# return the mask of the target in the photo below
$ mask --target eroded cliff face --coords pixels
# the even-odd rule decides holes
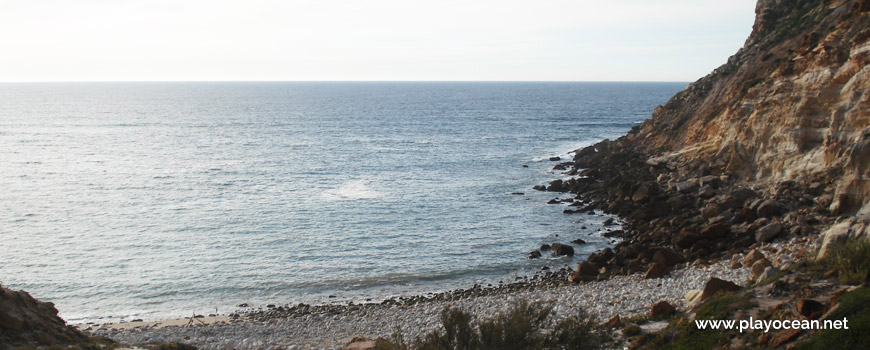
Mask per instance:
[[[15,291],[0,287],[0,349],[11,349],[27,345],[34,346],[85,345],[91,344],[87,338],[75,329],[66,325],[64,320],[57,316],[58,311],[52,303],[38,301],[24,291]]]
[[[715,71],[694,83],[655,110],[652,117],[619,141],[624,147],[673,163],[705,163],[740,181],[775,184],[786,180],[829,181],[835,189],[829,208],[833,214],[854,214],[870,200],[870,64],[870,0],[760,0],[756,10],[757,16],[752,33],[741,50]]]

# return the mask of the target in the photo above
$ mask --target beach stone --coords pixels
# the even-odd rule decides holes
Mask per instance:
[[[549,251],[551,248],[552,247],[548,244],[544,244],[540,246],[539,250],[542,251]]]
[[[693,232],[686,230],[679,233],[675,243],[679,248],[685,249],[692,248],[690,247],[701,238],[699,236]]]
[[[753,249],[744,257],[743,261],[743,265],[746,266],[751,266],[757,261],[761,259],[765,259],[765,255],[758,250],[757,249]]]
[[[668,317],[674,314],[676,310],[671,304],[663,300],[651,306],[651,310],[650,314],[652,319],[660,319]]]
[[[535,250],[531,252],[530,252],[528,256],[528,259],[536,259],[542,257],[541,251]]]
[[[721,222],[705,226],[700,232],[700,236],[707,239],[715,239],[726,236],[730,231],[730,225],[727,223]]]
[[[592,262],[599,265],[605,265],[609,260],[615,256],[615,254],[610,248],[606,248],[601,251],[596,253],[590,254],[586,261]]]
[[[693,181],[689,180],[686,181],[684,181],[676,183],[673,187],[676,191],[683,193],[689,193],[699,185]]]
[[[727,195],[722,202],[722,205],[728,208],[738,209],[743,207],[744,203],[748,200],[756,197],[757,195],[753,190],[744,188],[732,192]]]
[[[622,323],[619,315],[615,315],[610,319],[601,326],[612,328],[614,328],[619,327]]]
[[[646,272],[643,278],[646,279],[651,279],[658,278],[662,277],[666,275],[670,272],[670,267],[662,263],[658,262],[654,262]]]
[[[701,301],[706,300],[720,292],[736,291],[742,289],[739,285],[732,283],[734,282],[726,281],[715,277],[711,277],[705,285],[700,298]]]
[[[653,261],[661,263],[668,266],[672,267],[677,264],[681,263],[685,261],[685,257],[681,254],[671,249],[667,248],[664,248],[657,250],[653,256]]]
[[[761,259],[754,262],[750,269],[752,276],[753,279],[757,279],[764,271],[767,267],[771,266],[771,262],[768,259],[764,258],[765,259]]]
[[[766,200],[759,205],[756,211],[758,216],[761,217],[770,218],[782,214],[782,205],[778,202],[774,200]]]
[[[614,223],[614,219],[612,217],[607,219],[606,219],[603,224],[605,226],[610,226]]]
[[[762,227],[757,230],[756,237],[756,241],[760,243],[769,241],[779,235],[782,231],[782,224],[778,222],[773,222]]]
[[[573,240],[572,243],[580,245],[586,244],[587,242],[585,240],[581,239],[578,238],[578,239]]]
[[[598,278],[596,276],[583,274],[579,272],[572,272],[568,277],[568,281],[574,283],[587,282],[594,281]]]
[[[772,266],[767,266],[769,267],[765,267],[764,271],[760,274],[756,280],[756,283],[758,283],[768,279],[774,278],[779,271],[778,269]]]
[[[553,243],[551,246],[551,255],[556,256],[574,256],[574,250],[571,246],[558,243]]]
[[[577,264],[577,271],[581,273],[582,274],[596,276],[594,275],[598,275],[600,267],[592,262],[584,261]]]

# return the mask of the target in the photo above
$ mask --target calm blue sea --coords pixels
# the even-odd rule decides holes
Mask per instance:
[[[342,303],[468,287],[475,283],[506,283],[547,266],[566,266],[607,243],[600,235],[602,216],[562,215],[565,206],[544,204],[556,194],[533,191],[531,187],[561,177],[548,159],[601,139],[618,137],[686,85],[677,83],[62,83],[0,84],[0,283],[55,303],[63,317],[72,322],[141,318],[150,319],[234,311],[237,304]],[[578,237],[591,242],[572,258],[526,260],[527,253],[543,243],[568,242]]]

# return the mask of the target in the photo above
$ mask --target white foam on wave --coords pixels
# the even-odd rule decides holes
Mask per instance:
[[[329,200],[346,200],[369,199],[379,198],[383,196],[383,194],[373,189],[368,186],[369,180],[354,180],[345,183],[336,188],[326,190],[323,194],[323,198]]]

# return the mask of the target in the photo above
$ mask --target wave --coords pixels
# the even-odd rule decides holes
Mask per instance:
[[[381,198],[383,194],[369,187],[367,180],[354,180],[345,183],[336,188],[328,190],[323,193],[323,198],[329,200],[346,200],[369,199]]]

